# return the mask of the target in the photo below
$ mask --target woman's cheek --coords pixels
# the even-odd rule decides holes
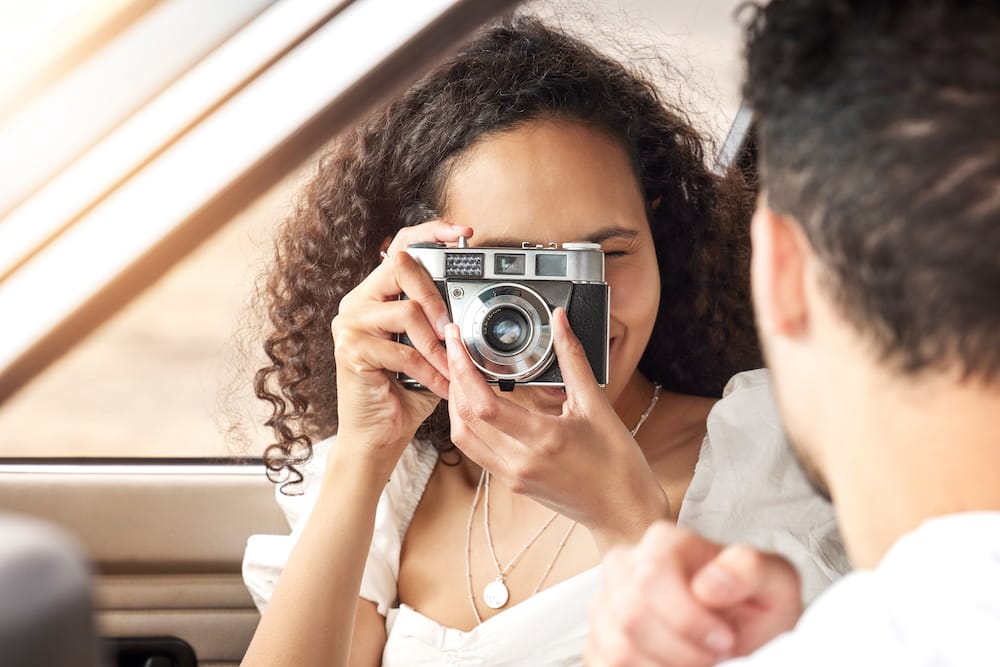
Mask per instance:
[[[611,317],[619,321],[630,329],[651,330],[656,317],[659,301],[660,290],[659,277],[654,258],[653,263],[645,262],[630,265],[608,266],[605,277],[611,288]]]

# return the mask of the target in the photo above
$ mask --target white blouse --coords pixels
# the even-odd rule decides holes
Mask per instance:
[[[814,492],[788,448],[772,397],[766,369],[734,375],[708,417],[707,431],[691,483],[682,503],[678,520],[711,539],[724,543],[741,542],[781,554],[794,563],[802,577],[804,600],[808,603],[849,568],[830,504]],[[397,601],[397,586],[401,547],[407,529],[438,458],[434,448],[413,442],[404,452],[378,502],[373,538],[361,586],[361,597],[373,601],[386,620],[387,639],[382,665],[579,665],[587,634],[587,607],[599,586],[599,566],[550,587],[488,619],[469,632],[446,627]],[[335,437],[316,444],[313,457],[303,470],[302,496],[276,495],[292,529],[291,535],[254,535],[249,539],[243,562],[243,577],[260,611],[264,609],[291,550],[315,502],[329,450]]]

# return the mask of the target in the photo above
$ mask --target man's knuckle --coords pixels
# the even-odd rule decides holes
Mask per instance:
[[[694,612],[690,608],[685,612],[679,612],[674,616],[672,625],[676,633],[687,640],[694,641],[699,641],[704,633],[702,625]]]
[[[608,667],[628,667],[632,664],[632,660],[628,653],[628,648],[621,644],[617,644],[609,649],[606,655],[602,656],[604,659],[602,664]]]
[[[654,566],[653,562],[647,559],[643,559],[638,564],[634,564],[634,577],[635,587],[640,591],[647,590],[658,583],[663,574],[661,570],[658,566]]]
[[[746,544],[735,544],[728,549],[727,560],[734,566],[740,570],[746,572],[758,571],[764,567],[765,563],[765,557],[761,552]]]
[[[632,604],[620,611],[619,626],[623,634],[630,639],[634,639],[642,635],[645,622],[645,616],[642,610],[636,604]]]

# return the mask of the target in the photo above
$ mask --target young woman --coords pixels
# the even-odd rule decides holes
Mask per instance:
[[[572,664],[579,661],[587,632],[586,609],[603,549],[638,537],[651,520],[665,516],[692,525],[709,537],[779,550],[802,568],[808,600],[846,567],[828,503],[814,494],[786,449],[763,370],[736,376],[722,392],[732,373],[759,365],[747,291],[746,192],[706,170],[702,139],[647,81],[581,43],[530,19],[516,19],[487,30],[470,45],[336,144],[320,165],[297,210],[280,229],[275,263],[265,292],[272,327],[264,344],[271,363],[256,375],[257,395],[271,403],[277,442],[264,455],[293,528],[291,535],[252,537],[245,557],[245,578],[264,614],[244,664]],[[476,372],[431,278],[404,250],[412,242],[454,243],[462,236],[474,247],[597,241],[603,248],[611,294],[609,383],[600,389],[561,309],[553,314],[552,335],[566,390],[523,386],[501,396]],[[396,379],[397,371],[410,375],[429,391],[405,390]],[[413,347],[395,342],[401,332],[410,337]],[[706,655],[715,652],[706,627]]]

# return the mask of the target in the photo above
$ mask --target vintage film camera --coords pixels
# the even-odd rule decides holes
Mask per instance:
[[[469,247],[463,237],[455,248],[435,243],[413,243],[406,249],[430,274],[441,293],[452,320],[459,326],[464,344],[472,360],[489,383],[498,385],[504,391],[510,391],[517,385],[563,386],[563,380],[553,348],[551,325],[552,310],[557,306],[565,309],[572,329],[581,342],[598,382],[604,387],[608,378],[609,310],[609,287],[604,280],[604,255],[597,243],[568,243],[544,246],[522,243],[521,247]],[[410,388],[424,388],[406,374],[397,374],[401,383]],[[398,337],[401,343],[411,344],[405,334]]]

